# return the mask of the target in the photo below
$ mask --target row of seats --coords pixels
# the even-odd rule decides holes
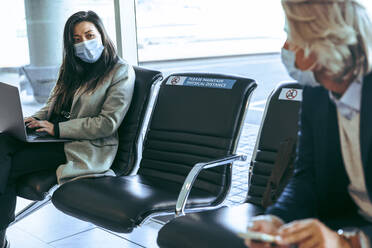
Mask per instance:
[[[270,172],[276,159],[280,142],[287,138],[296,138],[299,102],[291,96],[286,98],[284,90],[301,90],[297,84],[289,83],[280,85],[271,96],[267,104],[262,125],[251,163],[252,174],[250,180],[250,188],[247,198],[247,203],[233,208],[219,207],[225,199],[231,186],[232,163],[237,160],[244,160],[245,156],[235,155],[250,97],[256,86],[254,80],[238,76],[198,73],[179,73],[170,75],[161,82],[162,76],[161,72],[135,66],[136,79],[133,99],[128,112],[119,129],[119,148],[113,166],[116,177],[87,178],[72,181],[57,187],[54,171],[32,174],[20,179],[17,186],[19,196],[35,201],[17,215],[12,225],[51,201],[57,208],[67,214],[117,232],[129,232],[149,218],[158,215],[176,213],[177,218],[165,225],[159,233],[158,244],[162,247],[201,247],[213,244],[217,247],[223,247],[225,243],[213,238],[218,235],[224,240],[230,235],[236,247],[244,244],[235,234],[237,230],[245,230],[245,225],[250,217],[263,211],[259,198],[264,194],[263,190],[270,179]],[[148,106],[154,86],[160,83],[160,88],[153,106],[148,125],[144,125],[149,108]],[[197,212],[204,209],[217,209],[183,216],[186,212]],[[146,130],[142,145],[142,130]],[[218,222],[221,229],[216,228]]]

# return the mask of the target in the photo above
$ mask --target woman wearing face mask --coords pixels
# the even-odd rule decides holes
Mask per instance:
[[[58,182],[62,183],[73,178],[84,176],[114,175],[110,168],[116,153],[118,144],[118,137],[117,130],[127,111],[132,97],[135,77],[133,68],[118,57],[115,49],[105,30],[101,20],[96,13],[81,11],[71,16],[65,24],[63,40],[64,44],[63,60],[57,82],[45,106],[32,116],[25,119],[26,126],[40,132],[46,132],[50,135],[66,139],[71,139],[71,142],[61,143],[24,143],[4,134],[0,134],[0,247],[9,247],[9,242],[5,239],[6,228],[14,219],[14,214],[16,199],[16,182],[22,175],[45,170],[56,170]]]
[[[286,16],[288,38],[282,52],[282,60],[290,75],[304,86],[301,110],[300,127],[294,175],[276,203],[268,208],[265,215],[254,218],[250,224],[250,230],[278,235],[277,243],[285,248],[294,245],[301,247],[371,247],[372,232],[372,113],[370,109],[372,105],[372,24],[366,10],[359,0],[281,0]],[[251,247],[263,247],[268,245],[245,241]]]

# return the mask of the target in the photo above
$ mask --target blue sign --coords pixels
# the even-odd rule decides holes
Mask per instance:
[[[215,88],[228,89],[232,89],[237,80],[229,79],[210,78],[196,77],[173,76],[172,76],[168,79],[168,80],[166,84],[169,85],[179,85],[195,87]]]

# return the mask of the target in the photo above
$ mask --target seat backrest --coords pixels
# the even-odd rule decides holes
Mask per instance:
[[[142,127],[145,117],[147,107],[150,98],[152,86],[154,83],[162,79],[162,73],[158,71],[143,68],[134,66],[135,76],[135,86],[131,103],[127,113],[118,130],[119,136],[119,145],[116,157],[111,168],[114,170],[117,175],[126,175],[130,173],[135,166],[138,155],[137,150],[138,141],[141,133]]]
[[[267,101],[263,117],[259,131],[255,147],[252,155],[248,187],[248,192],[246,202],[262,205],[262,199],[278,153],[280,144],[286,140],[292,139],[296,145],[297,138],[299,115],[299,111],[302,99],[302,86],[296,83],[291,83],[285,82],[279,84],[272,92]]]
[[[237,143],[249,99],[256,86],[254,80],[237,76],[231,76],[216,74],[190,73],[180,73],[171,75],[164,80],[160,88],[144,143],[144,148],[138,174],[146,177],[179,183],[180,188],[192,167],[197,163],[223,157],[236,151]],[[200,174],[193,187],[215,194],[218,198],[224,196],[231,184],[231,165],[227,165],[205,170]]]

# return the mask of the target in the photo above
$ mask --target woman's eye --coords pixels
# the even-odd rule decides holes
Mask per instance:
[[[87,37],[89,39],[91,39],[95,37],[94,34],[88,34]]]
[[[74,38],[74,43],[76,44],[80,42],[81,40],[78,38]]]

